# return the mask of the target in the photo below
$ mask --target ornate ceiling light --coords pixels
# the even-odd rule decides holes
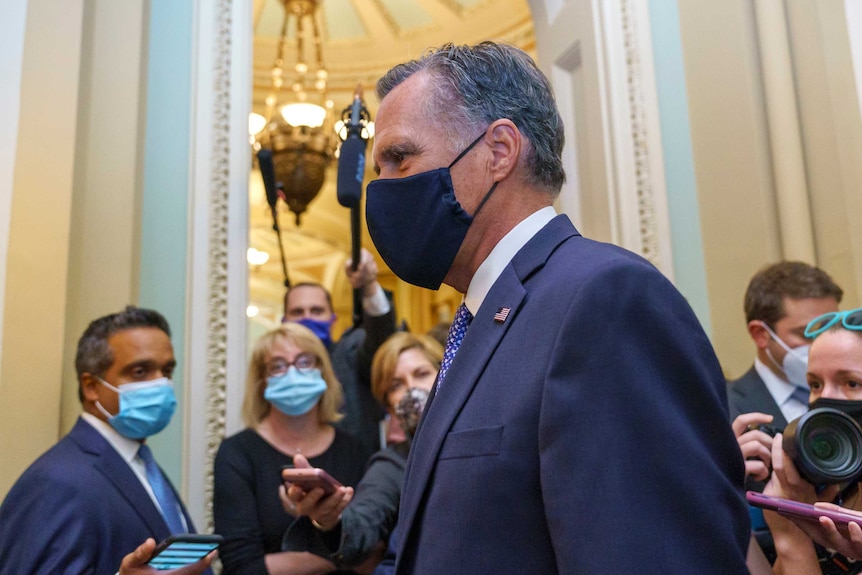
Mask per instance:
[[[266,100],[267,105],[265,123],[253,137],[252,143],[256,151],[262,147],[271,149],[277,185],[289,209],[295,214],[297,227],[309,203],[317,196],[324,182],[325,170],[333,158],[335,143],[331,115],[332,101],[327,98],[327,72],[323,59],[322,41],[318,19],[319,0],[282,0],[285,11],[276,57],[272,69],[272,89]],[[288,45],[288,27],[292,18],[295,22],[295,34],[294,38],[296,61],[289,70],[285,68],[285,49]]]

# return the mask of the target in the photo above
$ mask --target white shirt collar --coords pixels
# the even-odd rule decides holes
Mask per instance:
[[[520,222],[499,241],[479,267],[470,282],[464,302],[474,317],[488,293],[505,268],[523,246],[557,215],[555,210],[551,205],[538,210]]]
[[[808,411],[808,404],[801,402],[793,397],[794,385],[776,375],[767,365],[755,356],[754,366],[756,371],[763,381],[767,389],[778,405],[788,423]]]
[[[127,438],[118,433],[110,424],[87,412],[82,412],[81,417],[87,422],[99,433],[103,436],[106,440],[128,464],[132,464],[141,445],[140,441]]]

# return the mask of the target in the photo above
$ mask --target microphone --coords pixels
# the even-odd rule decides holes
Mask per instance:
[[[262,147],[257,154],[258,159],[266,194],[267,202],[272,210],[275,210],[278,197],[278,190],[271,150]]]
[[[356,88],[352,105],[349,109],[350,113],[349,123],[345,123],[348,133],[347,137],[341,146],[338,164],[337,185],[337,197],[340,204],[348,208],[358,208],[361,198],[365,167],[365,157],[367,141],[361,137],[362,129],[363,111],[367,116],[367,112],[362,104],[362,92],[361,85]],[[348,110],[344,110],[342,118],[347,114]]]

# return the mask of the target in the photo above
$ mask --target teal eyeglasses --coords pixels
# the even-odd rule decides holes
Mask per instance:
[[[843,327],[848,330],[858,331],[862,331],[862,308],[858,308],[853,310],[838,312],[832,312],[824,314],[816,318],[809,323],[806,328],[804,334],[808,338],[814,338],[821,334],[840,322]]]

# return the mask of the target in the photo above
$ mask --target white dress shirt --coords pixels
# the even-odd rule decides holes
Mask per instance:
[[[761,378],[769,392],[779,407],[783,415],[789,423],[808,411],[808,404],[800,401],[791,395],[797,387],[778,376],[765,364],[756,357],[754,363],[755,370]]]

